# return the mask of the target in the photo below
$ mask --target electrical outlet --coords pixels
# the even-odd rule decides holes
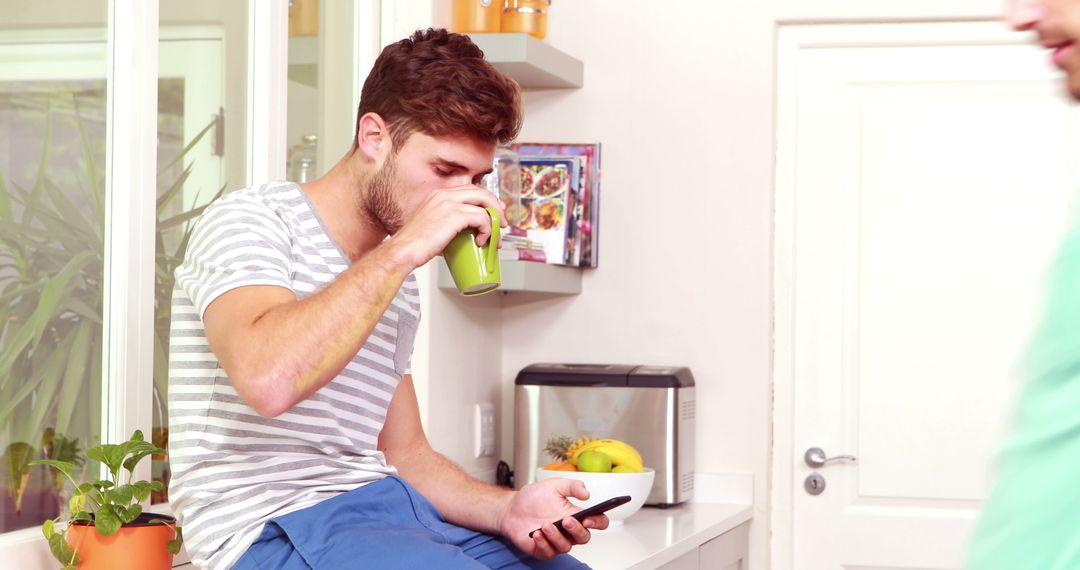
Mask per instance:
[[[495,408],[493,403],[485,402],[476,405],[474,413],[474,454],[476,458],[492,456],[495,454]]]

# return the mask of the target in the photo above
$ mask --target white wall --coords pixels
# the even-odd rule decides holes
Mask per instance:
[[[548,42],[585,62],[585,88],[576,91],[529,93],[526,98],[526,125],[521,140],[601,141],[602,176],[600,268],[586,272],[582,295],[570,298],[505,297],[503,319],[504,410],[512,410],[512,380],[517,370],[534,361],[601,362],[688,365],[698,381],[696,470],[706,473],[752,473],[755,478],[755,515],[752,533],[752,568],[765,568],[770,424],[770,296],[773,124],[773,21],[770,3],[757,0],[694,3],[693,10],[676,3],[559,2],[551,8]]]
[[[1009,0],[876,0],[872,1],[860,0],[774,0],[776,20],[783,22],[796,21],[816,22],[852,20],[877,21],[977,19],[997,18]]]

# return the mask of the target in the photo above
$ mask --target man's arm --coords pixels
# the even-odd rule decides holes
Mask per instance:
[[[526,553],[538,558],[549,558],[568,551],[573,545],[588,543],[590,536],[588,528],[602,529],[607,527],[608,521],[605,515],[586,518],[582,525],[568,515],[578,510],[565,497],[588,498],[588,494],[580,480],[554,479],[531,485],[517,492],[481,482],[465,473],[461,468],[431,448],[421,425],[412,377],[407,374],[401,381],[390,404],[378,446],[386,456],[388,463],[396,467],[400,475],[432,502],[443,516],[451,523],[490,534],[500,534],[507,537]],[[569,540],[554,527],[552,522],[560,519],[572,536]],[[529,538],[529,531],[542,527],[544,531]]]
[[[331,381],[360,349],[410,272],[435,257],[458,232],[467,227],[478,228],[478,244],[490,234],[490,218],[484,207],[503,208],[502,203],[490,193],[470,185],[433,192],[399,232],[354,263],[325,289],[303,300],[297,300],[292,292],[284,287],[260,285],[241,287],[225,293],[210,303],[203,316],[208,342],[240,397],[259,414],[272,417],[283,413]]]
[[[436,505],[440,512],[452,523],[488,533],[500,533],[499,525],[512,499],[513,491],[478,481],[431,447],[421,426],[414,386],[410,375],[406,375],[401,381],[392,399],[378,444],[379,450],[384,452],[388,463],[395,466],[403,477]],[[469,508],[478,504],[485,505],[480,509]]]
[[[297,300],[292,291],[276,286],[251,286],[238,288],[223,294],[209,305],[203,317],[208,341],[240,397],[262,416],[277,416],[308,397],[335,377],[359,350],[413,268],[395,249],[390,242],[385,242],[350,267],[325,289],[303,300]]]

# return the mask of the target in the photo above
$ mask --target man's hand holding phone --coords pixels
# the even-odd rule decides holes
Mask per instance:
[[[532,483],[515,492],[500,525],[501,532],[524,552],[538,559],[549,559],[569,551],[573,546],[587,543],[591,536],[589,531],[607,529],[609,522],[603,513],[589,516],[582,516],[580,520],[571,515],[581,510],[568,501],[567,496],[586,501],[590,497],[583,482],[576,480],[557,478]],[[556,527],[553,521],[559,522],[562,529]]]
[[[612,498],[584,509],[574,514],[570,517],[580,522],[588,517],[602,514],[614,508],[629,502],[632,496],[624,495]],[[563,520],[557,520],[552,523],[554,527],[567,536],[568,534],[563,525]],[[542,532],[543,528],[539,528],[529,533],[530,539],[537,532]]]

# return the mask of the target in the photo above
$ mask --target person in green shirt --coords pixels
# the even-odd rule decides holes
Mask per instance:
[[[1075,220],[1056,261],[1045,315],[1035,335],[1026,364],[1027,382],[1023,390],[1013,429],[1004,445],[999,460],[997,477],[976,530],[969,557],[969,570],[1080,570],[1080,220]],[[1036,31],[1040,43],[1050,51],[1053,64],[1065,71],[1067,88],[1072,97],[1080,102],[1080,10],[1080,0],[1012,0],[1007,19],[1017,31]]]

